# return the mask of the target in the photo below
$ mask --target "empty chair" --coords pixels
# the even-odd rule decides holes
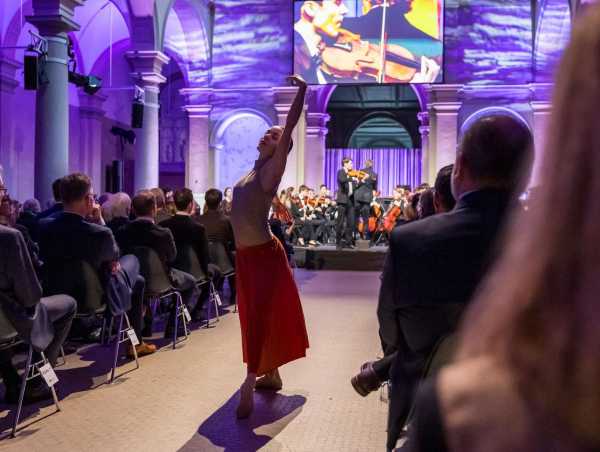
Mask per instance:
[[[148,300],[154,314],[161,300],[175,298],[174,322],[173,343],[173,349],[175,349],[177,343],[188,338],[188,330],[187,325],[189,313],[183,302],[180,292],[173,287],[166,270],[156,251],[148,247],[134,247],[131,252],[138,258],[140,265],[140,272],[145,279],[146,283],[145,292],[145,298]],[[178,341],[178,323],[180,318],[183,323],[184,331],[184,338]]]

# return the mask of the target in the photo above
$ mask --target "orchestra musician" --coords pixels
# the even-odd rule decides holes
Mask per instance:
[[[307,1],[301,5],[300,18],[294,25],[294,42],[295,64],[294,71],[299,74],[310,84],[324,84],[329,81],[321,69],[321,54],[325,46],[324,38],[333,39],[338,37],[344,17],[349,11],[342,0],[323,0],[321,1]]]
[[[377,190],[377,180],[378,176],[373,169],[373,160],[367,160],[364,167],[361,171],[369,176],[363,178],[356,189],[354,200],[355,200],[356,216],[363,225],[363,231],[360,238],[364,239],[364,233],[368,228],[364,225],[367,225],[370,216],[371,204],[373,200],[373,192]]]
[[[337,198],[336,245],[337,249],[345,248],[354,248],[353,242],[355,225],[355,218],[354,193],[358,185],[358,179],[349,174],[352,170],[353,164],[352,160],[348,158],[344,158],[342,162],[343,167],[338,171],[337,176],[338,187]]]

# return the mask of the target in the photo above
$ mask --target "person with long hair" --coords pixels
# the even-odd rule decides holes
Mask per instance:
[[[242,336],[243,358],[247,366],[247,376],[240,389],[240,401],[237,411],[237,418],[247,418],[253,410],[253,389],[278,390],[282,388],[282,380],[278,370],[282,365],[305,356],[309,343],[300,298],[283,245],[273,236],[268,223],[269,212],[285,170],[288,156],[293,144],[291,136],[302,112],[307,85],[300,76],[293,76],[288,79],[299,88],[286,120],[285,127],[275,126],[268,130],[258,144],[259,157],[254,166],[234,187],[231,217],[236,243],[236,269],[239,312]]]
[[[224,194],[219,210],[226,216],[229,217],[231,214],[232,199],[233,195],[233,191],[232,187],[226,187],[223,194]]]
[[[508,231],[503,253],[479,290],[462,326],[454,364],[445,368],[422,389],[412,436],[412,450],[441,452],[445,450],[466,452],[535,451],[600,451],[600,327],[600,289],[598,244],[600,240],[600,136],[597,125],[600,88],[596,74],[600,65],[600,7],[592,7],[576,28],[558,70],[553,102],[554,106],[540,173],[540,189],[529,211],[516,215]]]

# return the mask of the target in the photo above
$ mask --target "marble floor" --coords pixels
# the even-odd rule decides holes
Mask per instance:
[[[25,425],[16,438],[0,440],[0,450],[13,451],[257,451],[333,452],[340,451],[380,451],[385,449],[385,422],[387,406],[376,393],[362,399],[353,390],[348,380],[364,361],[377,355],[379,349],[375,311],[379,279],[377,273],[296,270],[296,276],[301,292],[311,343],[307,358],[289,364],[281,370],[285,388],[277,394],[257,394],[254,414],[248,420],[237,421],[234,415],[238,397],[238,387],[244,376],[241,360],[239,321],[235,313],[224,315],[216,328],[195,330],[189,340],[173,351],[165,341],[157,353],[142,359],[140,369],[126,374],[111,385],[103,384],[110,365],[110,350],[99,346],[89,347],[69,356],[67,364],[57,369],[62,412],[37,420],[53,412],[53,405],[25,407]],[[5,433],[14,413],[0,405],[0,427]],[[125,363],[119,370],[128,370]]]

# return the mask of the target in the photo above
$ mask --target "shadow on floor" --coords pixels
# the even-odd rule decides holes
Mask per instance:
[[[226,403],[201,424],[197,432],[179,451],[184,452],[217,450],[227,452],[252,452],[256,451],[271,441],[299,415],[306,400],[305,396],[297,395],[289,396],[271,392],[256,392],[254,411],[250,418],[243,420],[236,420],[236,410],[239,400],[239,391],[237,391]]]

